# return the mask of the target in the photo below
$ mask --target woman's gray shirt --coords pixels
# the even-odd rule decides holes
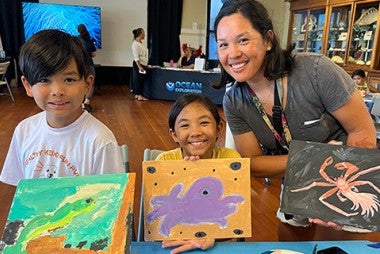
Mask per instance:
[[[351,97],[355,89],[354,83],[350,76],[340,67],[323,55],[307,53],[299,53],[295,55],[294,64],[292,71],[288,78],[287,95],[286,107],[284,113],[287,120],[292,139],[308,141],[323,142],[325,143],[331,140],[339,140],[345,142],[347,138],[347,134],[339,123],[329,112],[333,112],[346,103]],[[223,104],[224,110],[228,123],[233,135],[237,135],[253,131],[260,143],[272,154],[278,154],[276,142],[275,138],[255,106],[252,97],[249,92],[247,83],[236,83],[225,93]]]

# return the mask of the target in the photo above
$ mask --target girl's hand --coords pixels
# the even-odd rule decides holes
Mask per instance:
[[[189,155],[191,156],[186,156],[185,155],[184,160],[189,161],[195,161],[200,159],[200,157],[195,155]]]
[[[181,253],[187,251],[189,251],[195,249],[199,249],[206,250],[214,246],[215,240],[216,239],[193,239],[189,240],[166,240],[162,242],[162,246],[163,248],[172,247],[178,247],[169,252],[172,254]]]

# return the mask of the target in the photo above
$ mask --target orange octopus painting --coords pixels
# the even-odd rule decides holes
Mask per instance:
[[[311,218],[319,218],[326,221],[333,221],[340,224],[376,231],[380,231],[380,151],[376,149],[372,149],[358,148],[300,141],[294,140],[291,144],[286,172],[284,182],[284,188],[281,205],[281,210],[286,213],[299,215]]]

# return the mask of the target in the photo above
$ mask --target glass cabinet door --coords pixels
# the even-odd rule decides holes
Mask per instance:
[[[357,4],[356,7],[352,32],[349,54],[348,62],[353,64],[360,65],[364,65],[368,66],[371,65],[372,54],[374,42],[374,37],[376,30],[376,26],[378,15],[379,6],[379,2],[373,2],[369,3]]]
[[[346,54],[346,49],[348,37],[348,28],[350,23],[351,11],[351,4],[346,6],[342,6],[334,7],[331,10],[329,25],[329,31],[328,35],[326,55],[334,62],[339,64],[343,64],[345,60]]]
[[[325,9],[320,9],[318,10],[311,10],[310,12],[308,24],[307,39],[307,44],[306,51],[308,52],[321,53],[323,41],[323,33],[325,18]]]
[[[306,29],[306,28],[304,24],[305,22],[307,23],[308,16],[308,12],[306,11],[302,11],[298,12],[295,12],[294,15],[293,26],[293,30],[292,39],[295,44],[295,52],[303,52],[305,49]]]

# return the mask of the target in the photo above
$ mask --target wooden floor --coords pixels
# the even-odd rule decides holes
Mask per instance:
[[[137,173],[137,180],[135,200],[139,200],[140,196],[141,182],[141,164],[143,157],[143,152],[145,148],[168,150],[177,147],[168,134],[168,127],[167,120],[169,110],[173,102],[169,101],[151,100],[142,102],[136,101],[130,93],[128,85],[105,85],[97,89],[91,103],[94,109],[93,115],[99,119],[104,123],[112,130],[120,144],[127,144],[129,148],[130,170]],[[277,220],[275,214],[279,204],[280,183],[278,179],[273,179],[270,185],[265,184],[263,179],[259,178],[251,178],[252,186],[251,192],[252,196],[252,237],[247,241],[277,241]],[[32,98],[27,97],[22,87],[13,88],[16,102],[12,103],[9,97],[4,96],[0,96],[0,169],[2,169],[3,164],[12,135],[15,127],[19,121],[40,111]],[[224,136],[219,138],[218,145],[223,147],[224,143]],[[134,207],[137,219],[138,203],[140,202],[136,202]],[[376,235],[372,240],[380,241],[379,235]],[[3,225],[0,225],[1,229],[0,233],[2,233]],[[223,114],[221,107],[219,112]]]

